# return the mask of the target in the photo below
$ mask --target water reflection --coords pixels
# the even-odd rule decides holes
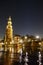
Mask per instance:
[[[10,52],[0,52],[0,65],[43,65],[43,52],[38,51],[40,52],[35,52],[30,54],[27,52],[23,53],[23,51],[18,54],[13,52],[12,53]]]
[[[22,56],[19,56],[19,61],[21,64],[22,60]]]
[[[29,62],[28,57],[28,53],[27,51],[24,59],[25,62]]]
[[[39,65],[42,65],[41,59],[42,55],[41,57],[41,52],[39,50],[38,55],[38,61],[36,62],[39,62]]]
[[[28,65],[25,61],[24,65]]]
[[[3,53],[1,51],[0,54],[0,59]]]

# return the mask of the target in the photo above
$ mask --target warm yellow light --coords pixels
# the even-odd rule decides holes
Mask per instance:
[[[1,44],[3,45],[5,43],[2,42]]]
[[[11,15],[9,18],[10,22],[11,20]]]
[[[14,48],[12,48],[12,54],[14,52]]]
[[[27,39],[27,36],[25,36],[25,39]]]
[[[13,57],[14,59],[14,54],[13,53],[10,55],[12,59]]]
[[[9,17],[8,21],[8,25],[11,25],[12,24],[11,17]]]
[[[23,52],[21,48],[20,50],[19,48],[18,53],[21,53],[22,55],[22,51]]]
[[[22,43],[23,43],[23,40],[21,38],[19,42]]]
[[[39,42],[39,45],[41,45],[41,42]]]
[[[37,34],[36,38],[39,39],[40,38]]]
[[[12,48],[11,50],[11,47],[9,49],[11,53]]]

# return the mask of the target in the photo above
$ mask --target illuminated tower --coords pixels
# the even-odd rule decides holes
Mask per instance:
[[[13,32],[12,23],[11,16],[10,18],[9,16],[8,21],[6,28],[6,35],[5,33],[6,42],[9,43],[13,40]]]

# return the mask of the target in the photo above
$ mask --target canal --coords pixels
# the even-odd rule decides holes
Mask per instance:
[[[0,65],[43,65],[43,52],[40,51],[36,52],[29,53],[27,52],[24,53],[23,51],[18,54],[18,53],[5,52],[2,52],[1,50],[0,55]]]

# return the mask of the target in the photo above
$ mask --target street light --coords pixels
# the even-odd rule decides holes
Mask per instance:
[[[41,38],[37,35],[36,38],[37,39]]]

